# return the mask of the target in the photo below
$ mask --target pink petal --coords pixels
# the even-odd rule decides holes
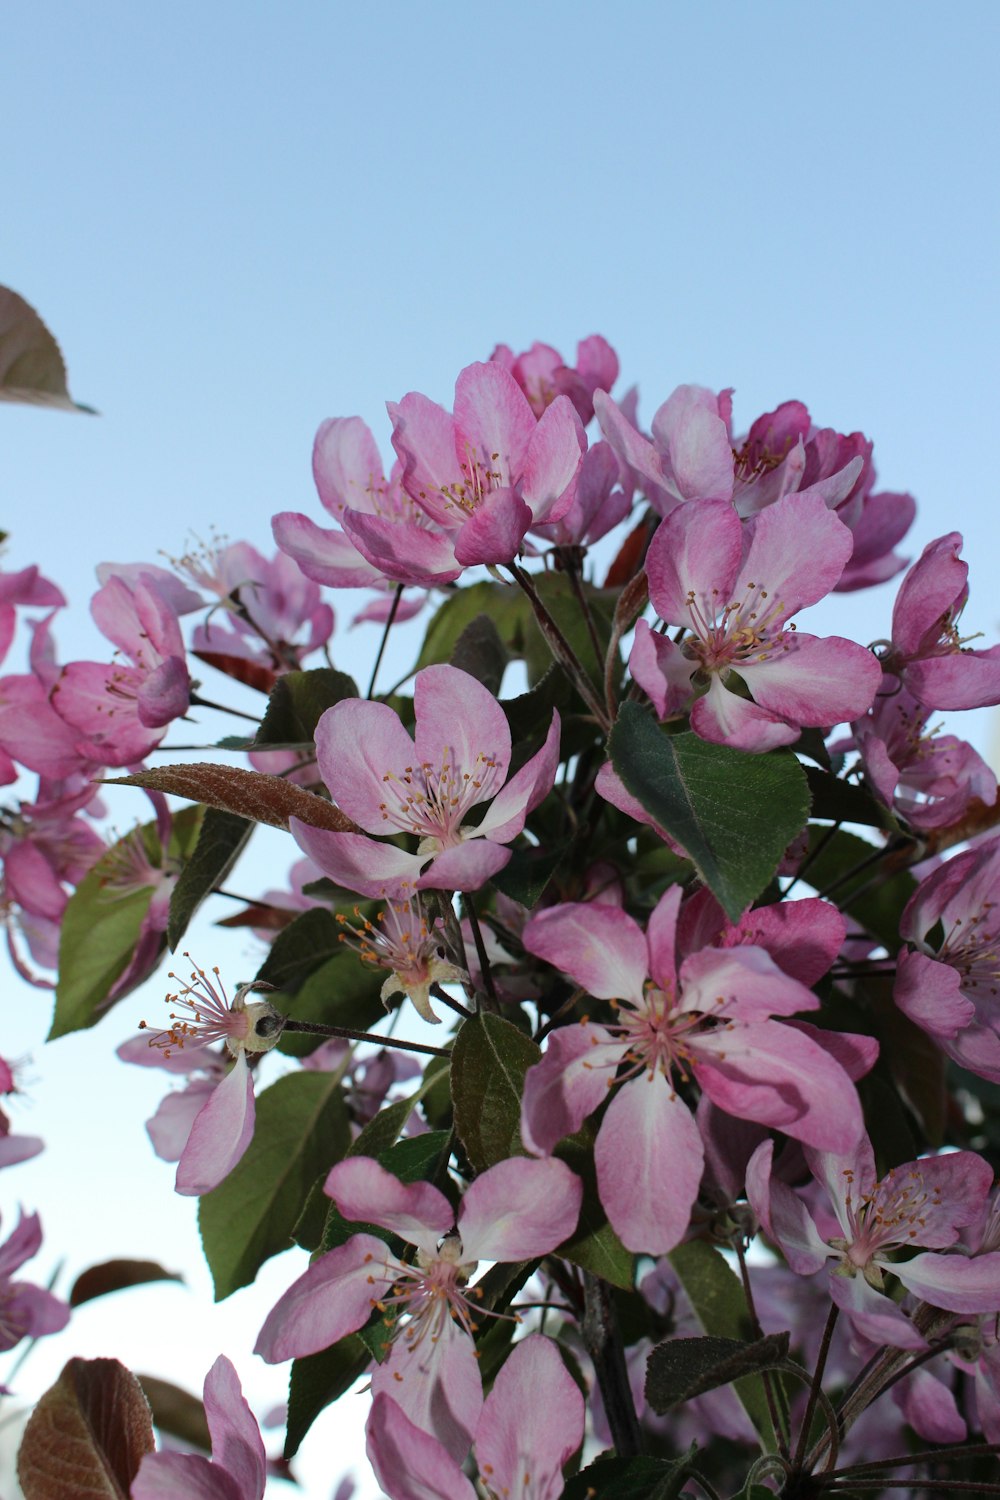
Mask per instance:
[[[331,418],[320,425],[314,442],[312,462],[314,478],[321,501],[330,514],[339,519],[345,507],[372,512],[379,488],[383,485],[382,461],[372,433],[360,417]]]
[[[481,1475],[498,1495],[517,1494],[521,1485],[526,1493],[529,1481],[540,1500],[562,1493],[562,1467],[582,1443],[585,1419],[585,1402],[553,1341],[535,1333],[517,1344],[496,1378],[485,1403],[476,1434],[476,1453]]]
[[[524,928],[523,939],[528,952],[547,961],[568,975],[591,995],[600,999],[623,999],[641,1003],[648,970],[647,940],[638,924],[622,910],[592,903],[568,903],[545,910],[531,918]]]
[[[934,960],[922,954],[903,948],[898,959],[892,999],[899,1008],[928,1034],[941,1040],[953,1040],[963,1028],[973,1023],[976,1012],[972,1001],[961,993],[961,975],[955,967]]]
[[[391,1500],[476,1500],[475,1490],[454,1459],[432,1434],[416,1426],[397,1403],[386,1394],[377,1394],[374,1399],[366,1426],[366,1452],[379,1484]]]
[[[496,698],[473,676],[455,667],[443,664],[426,667],[417,676],[414,689],[416,754],[420,765],[429,764],[435,773],[447,766],[459,784],[458,793],[469,806],[490,799],[506,780],[511,755],[511,738],[507,717]],[[463,784],[472,781],[476,795],[467,795]]]
[[[369,1234],[360,1234],[314,1261],[281,1297],[266,1318],[253,1351],[269,1363],[277,1363],[293,1357],[302,1357],[323,1350],[367,1323],[376,1304],[395,1277],[397,1263],[390,1260],[385,1242]]]
[[[531,1259],[549,1253],[570,1236],[577,1224],[582,1196],[582,1183],[564,1163],[554,1157],[542,1160],[520,1157],[502,1161],[477,1177],[464,1195],[457,1220],[465,1257],[473,1260],[514,1261]]]
[[[713,674],[707,695],[698,699],[692,707],[690,721],[692,730],[705,740],[739,749],[759,753],[793,743],[799,738],[800,726],[790,724],[751,701],[739,697],[724,686],[718,675]]]
[[[253,1076],[248,1066],[245,1053],[241,1051],[228,1074],[217,1086],[195,1120],[177,1168],[175,1190],[182,1195],[199,1195],[209,1192],[223,1180],[241,1159],[252,1139],[255,1119]]]
[[[655,984],[669,994],[675,992],[677,983],[676,938],[679,909],[683,893],[680,886],[670,886],[663,894],[650,916],[647,926],[647,941],[649,956],[649,972]]]
[[[806,986],[812,986],[827,972],[840,950],[846,934],[846,921],[838,909],[829,902],[811,897],[755,908],[740,919],[736,929],[744,943],[764,948],[784,972]]]
[[[288,827],[298,845],[334,881],[350,890],[372,898],[404,896],[416,888],[420,873],[427,861],[427,856],[408,854],[391,844],[384,844],[360,834],[341,833],[318,829],[291,816]]]
[[[497,363],[474,363],[463,370],[456,381],[454,411],[456,434],[456,449],[460,460],[468,461],[467,448],[471,448],[473,457],[489,468],[500,470],[502,485],[520,475],[529,444],[535,432],[536,422],[527,400],[511,374]]]
[[[388,403],[387,408],[393,424],[392,442],[404,467],[403,481],[406,489],[430,518],[446,529],[454,529],[464,515],[445,494],[460,478],[459,460],[456,454],[455,424],[452,416],[436,403],[418,393],[409,393],[398,403]]]
[[[522,1106],[522,1140],[528,1150],[544,1155],[549,1155],[559,1141],[578,1130],[584,1119],[602,1103],[625,1050],[623,1043],[611,1041],[603,1028],[584,1023],[560,1028],[550,1036],[545,1056],[526,1073]]]
[[[831,725],[856,719],[870,708],[882,681],[881,667],[873,653],[858,644],[835,636],[820,639],[801,633],[783,632],[779,649],[770,651],[764,660],[738,663],[736,668],[756,702],[766,709],[801,726]]]
[[[201,1455],[172,1453],[146,1453],[143,1458],[131,1487],[131,1500],[248,1500],[231,1475]]]
[[[220,1356],[206,1376],[204,1387],[204,1402],[212,1443],[212,1460],[236,1480],[242,1500],[263,1500],[266,1471],[265,1452],[258,1425],[244,1397],[236,1370],[226,1356]]]
[[[819,496],[792,493],[766,509],[756,518],[750,548],[732,592],[734,598],[742,598],[752,585],[766,588],[769,600],[781,603],[783,618],[788,619],[802,608],[818,601],[834,587],[851,555],[854,542],[850,532]]]
[[[553,786],[560,756],[560,717],[555,709],[544,745],[507,783],[493,800],[476,832],[496,842],[507,843],[522,831],[526,817],[544,798]]]
[[[456,549],[448,535],[413,521],[370,515],[348,509],[342,516],[343,529],[360,554],[371,563],[378,574],[398,582],[424,587],[440,587],[459,578],[463,564],[456,556]]]
[[[388,705],[354,698],[343,700],[324,712],[317,725],[315,736],[318,766],[333,799],[343,812],[371,834],[395,833],[396,825],[387,818],[386,807],[392,792],[404,785],[414,766],[416,754],[413,740],[394,711]]]
[[[560,395],[547,407],[530,437],[522,475],[521,492],[530,507],[534,520],[539,523],[558,521],[566,513],[573,498],[573,487],[579,473],[583,454],[587,445],[583,427],[568,397]]]
[[[321,528],[308,517],[300,513],[282,512],[272,517],[272,534],[280,550],[293,559],[307,578],[331,587],[366,587],[377,583],[382,577],[381,572],[359,553],[353,542],[342,531]]]
[[[685,959],[680,971],[683,994],[681,1008],[711,1014],[720,997],[730,1002],[726,1016],[738,1016],[740,1020],[777,1015],[791,1015],[800,1011],[818,1009],[819,1001],[812,991],[782,972],[772,958],[762,949],[743,945],[732,948],[702,950]]]
[[[324,1192],[333,1199],[344,1218],[351,1221],[377,1224],[432,1254],[439,1241],[454,1226],[454,1214],[448,1201],[438,1189],[425,1182],[404,1184],[372,1158],[358,1156],[345,1158],[332,1168],[324,1185]]]
[[[509,862],[512,853],[510,849],[472,835],[468,840],[435,856],[426,872],[415,881],[415,889],[439,889],[455,891],[470,891],[478,889]]]
[[[718,398],[715,393],[696,385],[679,386],[653,416],[652,427],[654,441],[667,452],[678,492],[685,499],[731,501],[734,479],[733,456],[729,432],[718,411]]]
[[[483,1405],[482,1381],[473,1341],[442,1308],[442,1315],[428,1336],[408,1341],[405,1326],[392,1344],[388,1358],[373,1371],[372,1389],[376,1397],[383,1393],[397,1403],[417,1427],[434,1435],[457,1463],[467,1456]]]
[[[679,507],[662,522],[650,544],[646,562],[650,599],[661,619],[670,624],[688,625],[691,617],[690,594],[694,595],[705,617],[712,620],[733,594],[734,582],[739,571],[743,545],[742,525],[732,505],[727,500],[713,499]]]
[[[637,623],[632,647],[629,657],[629,670],[636,683],[645,691],[661,719],[687,710],[695,690],[691,680],[698,664],[684,655],[679,646],[666,636],[652,630],[647,621],[640,619]]]
[[[680,1242],[686,1232],[702,1174],[704,1152],[700,1134],[690,1111],[661,1072],[637,1077],[617,1089],[601,1124],[594,1150],[600,1197],[611,1224],[627,1249],[655,1255],[664,1253]]]

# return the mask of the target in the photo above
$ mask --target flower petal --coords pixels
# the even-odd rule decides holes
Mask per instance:
[[[476,1178],[464,1195],[457,1220],[464,1255],[470,1260],[519,1261],[548,1254],[571,1235],[577,1224],[582,1196],[582,1182],[563,1162],[553,1157],[541,1160],[517,1156],[498,1163]]]
[[[223,1180],[242,1158],[253,1136],[255,1116],[253,1080],[245,1055],[241,1049],[228,1075],[217,1085],[195,1120],[178,1164],[174,1190],[183,1195],[199,1195],[209,1192]]]

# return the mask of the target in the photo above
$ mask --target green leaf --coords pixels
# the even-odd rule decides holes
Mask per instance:
[[[572,846],[572,839],[555,846],[527,847],[515,848],[508,864],[492,878],[491,882],[495,889],[521,905],[531,909],[537,905],[551,880],[565,859]]]
[[[804,767],[812,803],[811,814],[814,818],[871,826],[894,831],[900,826],[892,811],[875,799],[866,788],[844,780],[819,767]]]
[[[245,847],[255,827],[253,822],[234,814],[213,808],[206,808],[195,850],[184,866],[171,894],[167,934],[167,942],[172,952],[176,949],[198,907],[225,879]]]
[[[93,408],[74,401],[68,392],[66,367],[57,341],[35,310],[18,294],[6,287],[0,287],[0,401],[18,402],[65,410],[95,414]]]
[[[790,842],[803,828],[810,808],[805,771],[788,752],[753,754],[710,743],[689,732],[672,735],[663,732],[650,712],[636,704],[624,703],[609,742],[613,765],[628,791],[637,798],[655,822],[681,844],[731,920],[736,921],[747,906],[766,888]]]
[[[492,620],[502,643],[513,655],[523,655],[522,636],[528,611],[527,602],[515,586],[485,581],[454,591],[438,609],[428,626],[414,671],[434,663],[451,662],[463,630],[484,613]]]
[[[296,995],[310,975],[330,959],[343,953],[343,946],[340,942],[340,929],[332,913],[325,908],[315,907],[305,911],[277,935],[264,962],[256,975],[256,980],[270,985],[286,994]]]
[[[742,1283],[718,1249],[702,1239],[680,1244],[668,1253],[668,1258],[705,1333],[733,1340],[748,1341],[752,1338],[752,1327]],[[774,1435],[762,1382],[757,1375],[735,1381],[734,1389],[761,1439],[765,1452],[774,1442]]]
[[[488,614],[480,614],[470,621],[460,633],[451,654],[451,664],[474,677],[496,697],[499,693],[502,680],[509,656],[494,622]]]
[[[541,1058],[541,1049],[517,1027],[495,1015],[480,1012],[462,1025],[452,1052],[451,1084],[456,1131],[472,1164],[478,1172],[512,1156],[525,1154],[520,1135],[521,1101],[526,1070]]]
[[[823,839],[823,847],[807,869],[806,879],[822,895],[830,888],[832,899],[894,955],[900,946],[899,925],[903,909],[916,888],[916,882],[907,870],[895,867],[910,857],[913,846],[903,839],[898,847],[874,844],[841,829],[826,839],[828,830],[815,828],[810,830],[810,845],[815,849]]]
[[[331,1074],[300,1072],[280,1078],[257,1099],[255,1133],[247,1153],[223,1182],[200,1200],[199,1221],[204,1250],[213,1278],[216,1300],[222,1300],[240,1287],[251,1283],[263,1262],[291,1245],[294,1228],[317,1177],[344,1156],[350,1142],[349,1125],[340,1085]]]
[[[346,1392],[364,1373],[370,1362],[371,1354],[357,1334],[352,1334],[320,1353],[293,1360],[291,1367],[284,1458],[288,1461],[296,1454],[303,1439],[320,1412]]]
[[[152,898],[152,887],[119,891],[116,882],[120,879],[122,852],[138,836],[150,860],[159,866],[164,858],[155,821],[133,831],[105,853],[81,881],[69,899],[61,923],[56,1005],[48,1040],[92,1026],[108,1011],[108,993],[132,961],[141,928]],[[171,860],[183,858],[194,844],[204,811],[201,807],[185,809],[175,816],[167,854]]]
[[[746,1376],[779,1367],[787,1357],[790,1338],[789,1333],[779,1333],[751,1341],[713,1336],[694,1338],[671,1338],[653,1349],[647,1362],[646,1399],[655,1412],[663,1415],[674,1406]]]
[[[328,708],[345,699],[358,697],[358,689],[353,679],[347,674],[328,666],[304,671],[291,671],[279,677],[269,696],[267,708],[255,739],[254,747],[312,745],[318,720]]]
[[[325,962],[308,977],[290,1000],[284,1004],[281,995],[270,997],[277,1007],[296,1019],[356,1030],[368,1030],[387,1014],[379,996],[385,972],[363,964],[355,952],[342,947],[339,953]],[[283,1053],[299,1057],[311,1054],[326,1039],[320,1034],[285,1032],[277,1045]]]
[[[675,1500],[691,1471],[691,1461],[695,1452],[694,1444],[687,1454],[675,1460],[640,1455],[632,1458],[601,1458],[571,1478],[563,1489],[562,1500]]]

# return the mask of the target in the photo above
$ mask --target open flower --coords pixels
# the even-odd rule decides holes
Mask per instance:
[[[469,979],[467,972],[448,961],[444,954],[441,934],[425,915],[421,901],[418,895],[406,901],[390,902],[378,913],[375,923],[354,910],[361,926],[357,927],[341,914],[336,917],[342,929],[340,940],[358,949],[363,962],[389,971],[381,990],[381,1000],[386,1009],[391,1009],[390,1001],[395,994],[402,993],[410,998],[422,1019],[433,1024],[441,1021],[429,1002],[432,985]]]
[[[205,971],[195,968],[188,983],[183,983],[179,992],[165,998],[179,1008],[170,1014],[171,1026],[149,1037],[149,1046],[162,1049],[168,1059],[176,1051],[208,1047],[221,1040],[234,1058],[233,1066],[213,1091],[196,1116],[180,1158],[175,1183],[177,1193],[196,1196],[210,1191],[230,1172],[244,1154],[253,1135],[255,1117],[253,1081],[246,1054],[267,1051],[279,1040],[283,1019],[266,1000],[247,1002],[246,996],[256,988],[253,983],[240,986],[231,1004],[219,979],[219,968],[213,970],[219,988],[209,979]]]
[[[856,643],[837,637],[822,639],[798,633],[790,618],[828,593],[839,579],[853,547],[850,533],[817,495],[789,495],[773,504],[745,526],[728,500],[706,500],[680,506],[659,525],[646,557],[650,598],[663,623],[683,627],[686,637],[680,645],[639,622],[629,664],[633,676],[649,695],[661,717],[691,711],[691,728],[706,740],[754,752],[794,743],[803,727],[827,726],[857,718],[870,707],[882,677],[874,655]],[[728,681],[735,674],[750,697],[734,692]]]
[[[958,1243],[960,1230],[982,1219],[994,1177],[988,1162],[969,1150],[901,1164],[878,1181],[871,1142],[863,1134],[852,1152],[832,1153],[805,1148],[807,1163],[833,1205],[840,1234],[830,1234],[826,1216],[815,1219],[801,1198],[771,1172],[773,1141],[761,1143],[747,1169],[747,1196],[770,1237],[780,1246],[793,1272],[809,1276],[826,1265],[830,1273],[829,1290],[833,1299],[867,1337],[900,1348],[923,1348],[926,1339],[887,1293],[886,1276],[895,1276],[909,1291],[935,1307],[963,1314],[1000,1309],[1000,1251],[971,1255]]]
[[[415,889],[475,890],[506,865],[512,855],[506,845],[522,831],[527,815],[553,787],[559,752],[559,718],[555,711],[544,746],[508,781],[512,741],[506,715],[495,697],[472,676],[450,665],[434,665],[417,674],[414,693],[416,724],[413,740],[389,706],[357,699],[345,699],[323,713],[316,730],[317,762],[336,805],[369,834],[411,834],[420,842],[414,853],[360,834],[325,831],[290,817],[289,826],[300,847],[336,882],[363,895],[404,899]],[[490,804],[479,823],[467,822],[471,810],[486,802]]]
[[[405,1185],[373,1159],[359,1156],[343,1160],[331,1170],[324,1187],[345,1219],[380,1226],[417,1248],[414,1260],[399,1260],[381,1239],[364,1232],[317,1259],[275,1305],[262,1328],[255,1351],[271,1363],[318,1352],[365,1325],[375,1309],[397,1317],[390,1353],[373,1375],[372,1391],[389,1395],[418,1427],[435,1434],[457,1462],[465,1458],[482,1409],[482,1384],[471,1336],[481,1316],[481,1291],[468,1285],[478,1259],[513,1262],[546,1255],[567,1238],[576,1226],[582,1195],[582,1183],[561,1161],[514,1158],[499,1163],[477,1177],[463,1196],[457,1220],[445,1195],[426,1181]]]
[[[543,1059],[527,1071],[523,1103],[522,1138],[528,1150],[548,1154],[613,1092],[596,1137],[595,1156],[599,1194],[613,1226],[628,1249],[655,1254],[672,1249],[685,1234],[702,1175],[704,1152],[698,1125],[674,1086],[674,1075],[693,1076],[707,1095],[727,1113],[779,1129],[801,1141],[852,1144],[862,1129],[860,1105],[846,1071],[814,1037],[772,1018],[818,1007],[816,997],[756,946],[700,950],[676,965],[675,936],[681,890],[672,886],[651,914],[646,934],[628,914],[614,907],[573,903],[550,908],[528,921],[523,936],[525,949],[561,969],[596,999],[614,1000],[617,1017],[609,1026],[585,1021],[553,1032]]]

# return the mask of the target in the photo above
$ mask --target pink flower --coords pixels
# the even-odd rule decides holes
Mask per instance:
[[[608,393],[618,377],[619,363],[616,353],[601,335],[592,335],[578,343],[575,367],[567,365],[556,349],[536,341],[527,351],[517,355],[506,345],[497,345],[490,356],[490,362],[499,364],[510,373],[527,398],[535,416],[540,418],[554,399],[561,394],[569,397],[582,423],[586,425],[594,415],[594,396],[597,389]]]
[[[552,788],[559,756],[559,718],[555,711],[544,746],[508,781],[511,752],[510,728],[501,705],[475,678],[451,665],[428,666],[417,675],[414,692],[416,724],[413,740],[389,706],[357,699],[344,700],[323,713],[316,730],[317,760],[325,782],[337,806],[370,834],[410,834],[420,841],[414,853],[360,834],[323,831],[291,818],[288,825],[300,846],[333,880],[363,895],[405,899],[414,889],[475,890],[507,864],[512,852],[504,846],[522,831],[527,815]],[[490,805],[477,825],[466,821],[472,809],[487,801]]]
[[[42,576],[37,566],[31,565],[12,574],[0,570],[0,662],[4,659],[13,639],[16,623],[16,606],[55,608],[65,605],[65,597],[57,586]]]
[[[388,1394],[420,1429],[434,1434],[457,1462],[465,1458],[482,1410],[482,1385],[471,1335],[482,1314],[476,1288],[467,1286],[478,1260],[514,1261],[546,1255],[566,1239],[576,1227],[583,1185],[562,1162],[510,1158],[483,1172],[464,1193],[456,1225],[451,1205],[441,1192],[426,1182],[404,1185],[372,1159],[358,1156],[340,1161],[329,1174],[325,1187],[345,1219],[377,1225],[416,1246],[416,1258],[399,1261],[381,1239],[364,1232],[318,1258],[278,1301],[261,1330],[255,1350],[270,1363],[318,1352],[366,1324],[375,1309],[398,1317],[389,1355],[373,1374],[372,1391]]]
[[[454,416],[421,394],[411,393],[388,408],[393,422],[393,443],[404,464],[402,486],[432,521],[452,538],[457,565],[498,564],[514,559],[530,526],[557,521],[569,508],[586,441],[580,420],[567,396],[557,396],[538,419],[512,375],[497,363],[473,364],[461,372],[456,383]],[[349,527],[358,544],[377,562],[375,532]]]
[[[402,463],[397,461],[388,480],[383,475],[382,462],[373,435],[360,417],[327,419],[319,428],[313,449],[313,474],[321,502],[339,524],[336,530],[322,529],[302,513],[281,512],[272,519],[273,536],[281,551],[291,556],[307,578],[332,587],[386,587],[388,579],[417,583],[427,587],[452,581],[462,573],[446,535],[401,486]]]
[[[491,1493],[509,1500],[557,1500],[563,1492],[563,1466],[582,1443],[585,1421],[585,1402],[552,1340],[534,1334],[517,1343],[497,1376],[482,1409],[474,1440],[480,1477]],[[367,1452],[377,1479],[390,1500],[475,1500],[476,1491],[451,1454],[431,1433],[416,1426],[388,1393],[375,1396],[367,1426]]]
[[[772,1126],[802,1141],[849,1147],[862,1129],[860,1106],[847,1073],[821,1044],[795,1027],[771,1019],[818,1007],[815,995],[783,973],[762,949],[744,946],[691,953],[677,968],[675,934],[681,890],[672,886],[654,908],[645,935],[628,913],[606,905],[570,904],[553,907],[530,919],[523,933],[525,949],[562,970],[595,999],[614,1000],[618,1019],[608,1026],[586,1021],[554,1031],[543,1059],[527,1072],[521,1134],[527,1149],[547,1155],[614,1091],[598,1130],[595,1157],[600,1196],[612,1225],[628,1249],[655,1254],[670,1250],[685,1234],[702,1173],[704,1151],[696,1121],[674,1088],[674,1073],[693,1078],[714,1103],[730,1114]]]
[[[469,979],[468,973],[445,959],[442,936],[435,923],[428,922],[418,895],[405,901],[391,902],[379,912],[374,923],[354,910],[362,925],[359,929],[338,913],[337,920],[342,929],[340,940],[357,949],[363,962],[389,971],[381,990],[382,1003],[389,1010],[391,998],[399,992],[409,997],[423,1020],[433,1024],[441,1021],[430,1003],[431,985]]]
[[[241,658],[278,673],[299,668],[303,660],[327,642],[334,628],[333,610],[321,600],[319,585],[304,575],[293,559],[280,552],[269,561],[246,541],[218,549],[211,557],[211,583],[225,605],[224,622],[210,618],[193,635],[192,650],[206,660],[218,655]]]
[[[977,1075],[1000,1083],[1000,838],[995,837],[938,866],[916,889],[900,919],[900,936],[914,946],[901,949],[898,960],[893,1000],[911,1020],[932,1036],[946,1054]],[[928,940],[939,923],[944,931],[939,947]]]
[[[220,982],[218,990],[204,971],[196,968],[177,994],[165,997],[180,1008],[171,1014],[171,1027],[150,1037],[147,1045],[160,1049],[168,1060],[176,1052],[198,1049],[223,1041],[235,1060],[228,1074],[217,1084],[195,1118],[178,1163],[175,1186],[178,1193],[198,1196],[217,1186],[243,1156],[253,1136],[255,1113],[252,1075],[245,1055],[272,1049],[280,1035],[283,1020],[267,1001],[246,1001],[255,985],[240,985],[231,1005]],[[212,970],[218,981],[219,969]]]
[[[882,658],[883,671],[898,678],[913,697],[930,709],[967,709],[1000,704],[1000,646],[979,650],[968,649],[958,631],[958,622],[968,597],[968,566],[960,557],[962,535],[954,531],[930,543],[903,579],[893,610],[891,645]]]
[[[0,1350],[6,1351],[14,1347],[25,1337],[33,1338],[60,1331],[69,1322],[70,1310],[66,1304],[47,1290],[30,1283],[12,1280],[11,1275],[40,1250],[42,1238],[41,1226],[37,1214],[25,1215],[21,1211],[17,1225],[0,1249]]]
[[[259,1428],[243,1395],[237,1372],[226,1356],[220,1356],[207,1374],[204,1385],[204,1404],[212,1445],[212,1460],[199,1455],[173,1452],[146,1453],[131,1487],[131,1500],[263,1500],[266,1478],[266,1456]]]
[[[168,723],[185,713],[189,705],[190,683],[177,613],[152,575],[141,574],[133,588],[115,575],[93,597],[90,610],[103,634],[112,641],[127,660],[107,666],[96,662],[73,662],[64,667],[51,693],[52,703],[63,720],[86,736],[88,752],[108,766],[124,766],[143,759],[159,742]]]
[[[1000,1309],[1000,1251],[968,1256],[958,1242],[960,1228],[981,1219],[994,1177],[987,1161],[971,1152],[961,1151],[903,1164],[877,1180],[871,1143],[864,1135],[851,1152],[834,1154],[805,1147],[806,1160],[833,1206],[840,1233],[830,1234],[795,1192],[771,1173],[773,1142],[761,1143],[747,1171],[747,1195],[768,1235],[780,1246],[793,1272],[809,1276],[827,1264],[831,1297],[867,1337],[901,1348],[922,1348],[926,1340],[887,1293],[885,1276],[895,1276],[911,1293],[937,1307],[964,1314]]]
[[[821,639],[798,633],[790,617],[824,596],[838,580],[852,548],[850,533],[818,496],[792,495],[774,503],[745,527],[728,501],[708,500],[679,507],[660,524],[646,557],[650,599],[664,623],[683,627],[687,637],[680,645],[639,622],[629,664],[632,674],[649,695],[661,717],[691,710],[691,728],[704,739],[758,752],[795,742],[802,727],[831,725],[856,718],[869,708],[881,679],[879,664],[869,651],[840,637]],[[742,681],[751,698],[740,697],[726,685],[732,673]]]

